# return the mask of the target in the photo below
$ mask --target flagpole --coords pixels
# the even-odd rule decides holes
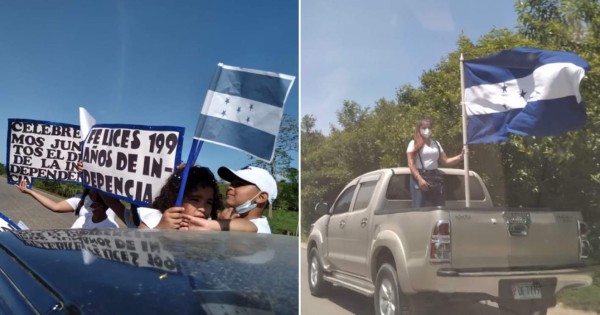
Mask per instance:
[[[190,167],[195,163],[204,142],[194,138],[193,141],[183,173],[181,177],[181,183],[177,198],[176,204],[177,208],[182,206],[185,188]]]
[[[464,83],[464,60],[462,52],[460,58],[460,70],[461,92],[462,121],[463,133],[463,152],[465,152],[464,157],[464,168],[465,172],[464,176],[465,190],[465,206],[470,208],[470,192],[469,169],[469,159],[467,139],[467,122],[466,107],[464,99],[464,90],[465,92]]]

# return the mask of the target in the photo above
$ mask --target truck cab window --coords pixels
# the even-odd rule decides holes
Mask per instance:
[[[411,198],[409,183],[410,175],[406,174],[398,174],[392,176],[389,182],[388,187],[386,193],[386,198],[389,200],[411,200],[412,196]]]
[[[448,201],[458,200],[461,201],[465,199],[464,178],[463,176],[458,176],[444,175],[444,190],[447,202]],[[485,198],[485,194],[483,190],[482,186],[476,178],[471,176],[469,180],[470,182],[470,197],[472,201],[483,201]]]
[[[367,208],[369,204],[375,188],[377,181],[370,181],[361,183],[359,188],[353,210],[363,209]]]
[[[334,205],[332,215],[337,214],[348,212],[349,210],[353,195],[357,185],[353,185],[344,191]]]

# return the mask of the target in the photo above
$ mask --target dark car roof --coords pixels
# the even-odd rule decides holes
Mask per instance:
[[[298,314],[298,238],[288,236],[225,232],[205,232],[110,229],[106,230],[53,230],[0,232],[0,268],[6,276],[0,282],[0,292],[5,294],[6,281],[16,287],[14,296],[24,296],[26,301],[20,310],[30,308],[46,314],[54,307],[56,313],[111,314],[139,313],[152,314],[170,313],[183,314],[224,313],[237,314]]]

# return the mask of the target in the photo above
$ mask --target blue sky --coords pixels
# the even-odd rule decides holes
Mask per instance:
[[[182,126],[186,129],[181,159],[186,160],[202,103],[211,79],[219,62],[230,65],[283,73],[298,77],[298,3],[294,1],[264,0],[248,1],[221,0],[217,1],[162,1],[152,0],[124,1],[112,0],[94,1],[64,0],[42,1],[0,1],[0,140],[0,162],[6,165],[6,135],[8,118],[23,118],[75,124],[79,124],[78,107],[85,107],[99,123]],[[248,164],[248,154],[205,142],[197,162],[214,170],[223,165],[239,169]],[[295,82],[285,107],[285,112],[297,120],[299,84]],[[293,166],[298,168],[298,159],[294,158]]]
[[[374,1],[348,0],[306,1],[302,2],[301,31],[301,63],[302,76],[301,115],[311,114],[317,118],[316,128],[327,134],[332,123],[337,126],[336,112],[341,109],[344,100],[353,100],[364,106],[372,107],[379,98],[395,99],[396,89],[407,83],[418,87],[420,75],[425,71],[431,69],[450,52],[456,50],[458,38],[461,32],[474,41],[494,27],[514,29],[516,22],[516,15],[513,1],[469,0],[396,0]],[[461,86],[457,80],[457,90]]]

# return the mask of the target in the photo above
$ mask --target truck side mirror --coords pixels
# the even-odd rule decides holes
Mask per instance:
[[[320,202],[318,203],[317,203],[314,209],[320,216],[327,214],[328,214],[329,207],[327,203],[325,202]]]

